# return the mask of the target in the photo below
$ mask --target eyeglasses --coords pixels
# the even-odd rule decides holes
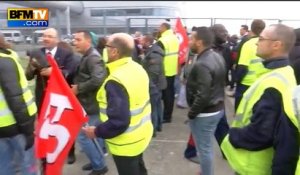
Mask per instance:
[[[260,36],[258,40],[259,42],[262,41],[266,41],[264,40],[269,41],[279,41],[276,39],[265,38],[261,36]]]

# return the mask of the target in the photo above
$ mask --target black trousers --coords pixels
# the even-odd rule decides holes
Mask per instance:
[[[140,154],[140,155],[132,157],[120,156],[112,155],[117,168],[118,172],[119,175],[147,175],[147,170],[145,167],[144,161],[143,158],[143,154]]]
[[[163,119],[166,121],[170,121],[172,120],[172,116],[175,96],[175,86],[174,88],[175,74],[174,76],[166,77],[167,81],[167,88],[162,91],[162,98],[164,106],[163,111]]]
[[[68,156],[76,154],[75,153],[75,142],[74,142],[68,154]]]

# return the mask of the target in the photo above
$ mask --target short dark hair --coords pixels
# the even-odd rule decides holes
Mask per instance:
[[[272,33],[272,38],[278,40],[282,42],[284,46],[284,51],[287,53],[291,52],[290,51],[294,46],[296,40],[296,36],[294,31],[293,28],[290,27],[283,24],[273,24],[269,26],[272,27],[274,27],[274,29]]]
[[[83,33],[84,34],[84,38],[87,39],[91,40],[92,42],[92,37],[89,31],[87,30],[79,30],[75,32],[78,33]]]
[[[155,38],[154,38],[152,34],[147,33],[147,34],[144,35],[144,36],[147,42],[148,41],[151,43],[153,43]]]
[[[204,46],[207,47],[211,47],[214,41],[214,35],[212,31],[211,29],[210,31],[210,28],[204,26],[202,27],[197,27],[195,31],[196,33],[196,39],[198,40],[202,40]]]
[[[58,47],[60,47],[70,52],[73,52],[73,49],[71,45],[64,41],[60,41],[58,44]]]
[[[171,27],[172,26],[168,23],[165,22],[160,25],[163,25],[166,29],[170,29]]]
[[[195,27],[194,25],[191,30],[194,31],[198,30],[197,29],[196,25]]]
[[[263,20],[259,19],[254,19],[251,25],[251,29],[252,33],[253,33],[258,36],[259,36],[262,31],[264,30],[265,26],[265,22]]]
[[[248,25],[241,25],[241,29],[242,28],[247,31],[249,30]]]

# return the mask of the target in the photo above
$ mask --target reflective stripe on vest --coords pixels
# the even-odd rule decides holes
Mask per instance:
[[[117,82],[122,85],[127,92],[129,100],[130,118],[130,122],[128,128],[121,134],[115,137],[110,139],[106,139],[107,144],[110,152],[115,155],[124,156],[135,156],[141,154],[146,148],[149,144],[152,137],[153,132],[153,128],[151,120],[151,109],[149,93],[149,79],[147,74],[145,70],[139,64],[134,62],[131,58],[123,58],[113,62],[109,63],[106,65],[109,70],[110,74],[104,82],[98,91],[97,96],[97,101],[99,102],[100,112],[100,118],[102,122],[109,120],[109,115],[108,117],[106,112],[107,104],[107,100],[105,87],[107,82],[112,80]],[[134,78],[131,76],[134,75]]]
[[[4,103],[6,104],[1,105],[0,106],[1,106],[0,109],[0,117],[5,117],[3,116],[11,115],[13,117],[11,110],[9,109],[7,104],[6,103],[6,100],[0,87],[0,104],[3,103]]]
[[[165,56],[176,55],[178,55],[178,52],[172,52],[165,54]]]
[[[292,69],[289,65],[285,67],[276,69],[271,72],[261,76],[245,93],[237,110],[237,119],[232,122],[232,127],[236,127],[241,128],[246,126],[252,121],[250,121],[253,111],[253,107],[261,97],[266,89],[271,88],[276,88],[282,95],[283,104],[283,108],[285,112],[294,125],[299,129],[298,119],[296,117],[293,109],[292,96],[291,90],[297,85],[294,77],[293,79],[294,74]],[[222,142],[221,148],[227,159],[231,167],[238,173],[242,175],[252,174],[259,175],[270,175],[272,171],[271,170],[274,151],[272,146],[263,150],[257,151],[250,151],[243,149],[237,149],[230,143],[228,134]]]
[[[242,65],[247,66],[248,70],[247,74],[245,75],[241,81],[241,84],[248,86],[250,86],[262,75],[270,71],[269,69],[265,68],[262,62],[264,60],[256,56],[256,51],[257,47],[256,43],[258,42],[258,37],[256,37],[250,39],[244,43],[241,49],[240,59],[239,60],[238,65]]]
[[[150,101],[147,101],[142,107],[134,110],[130,110],[131,116],[133,116],[141,114],[147,106],[148,105],[150,104]],[[106,115],[107,115],[106,109],[102,108],[100,108],[100,112]]]
[[[245,102],[244,109],[240,111],[243,111],[241,112],[246,111],[246,109],[250,100],[250,99],[259,85],[260,84],[256,83],[252,85],[254,86],[248,90],[250,91],[246,91],[243,96],[244,100],[245,98]],[[274,77],[273,76],[279,79],[285,83],[286,84],[288,84],[289,83],[283,75],[277,72],[273,72],[271,73],[264,78]],[[238,113],[238,109],[237,111],[236,118],[237,121],[241,122],[243,119],[243,115],[242,113]]]
[[[179,43],[179,41],[177,37],[173,32],[171,29],[169,29],[162,33],[162,35],[159,39],[159,41],[163,44],[164,48],[165,55],[164,56],[163,62],[165,75],[168,76],[173,76],[177,74],[178,62]]]
[[[34,116],[36,114],[37,110],[37,109],[34,98],[31,91],[28,87],[28,83],[24,73],[24,71],[22,67],[18,61],[18,56],[14,51],[7,49],[12,53],[9,55],[2,53],[0,53],[0,60],[1,58],[1,57],[6,58],[13,60],[17,67],[18,68],[14,71],[18,71],[19,81],[19,83],[22,89],[22,95],[23,99],[26,104],[28,112],[30,116]],[[0,104],[1,118],[0,123],[0,127],[4,127],[12,125],[16,123],[12,112],[7,104],[6,100],[2,91],[1,86],[0,89],[0,94],[1,92],[0,98],[1,106]]]

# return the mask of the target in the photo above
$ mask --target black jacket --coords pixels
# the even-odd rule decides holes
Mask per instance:
[[[224,60],[221,55],[217,53],[211,49],[205,49],[202,53],[198,55],[197,60],[192,68],[187,80],[186,89],[186,93],[187,101],[190,107],[190,110],[188,116],[191,119],[195,118],[199,113],[214,112],[218,111],[223,109],[224,96],[225,74],[226,69]]]
[[[226,71],[230,70],[231,64],[232,66],[231,54],[230,47],[225,43],[214,43],[214,45],[212,47],[213,50],[218,53],[222,56],[225,62],[226,67]]]
[[[0,60],[0,85],[1,89],[9,108],[11,111],[16,121],[16,124],[5,127],[0,128],[0,138],[14,136],[20,133],[26,135],[24,136],[29,136],[33,134],[35,116],[30,116],[25,101],[22,96],[23,93],[19,78],[19,74],[20,70],[23,74],[23,69],[21,70],[18,69],[16,62],[9,58],[2,57]],[[10,54],[10,51],[4,49],[0,49],[0,53]]]
[[[54,57],[58,65],[66,79],[68,80],[68,76],[73,74],[74,72],[74,68],[73,70],[74,64],[73,53],[62,48],[58,47]],[[29,61],[29,63],[26,70],[26,76],[27,80],[32,80],[36,75],[36,80],[35,97],[38,108],[41,104],[44,90],[47,85],[47,83],[48,77],[44,77],[40,75],[40,69],[32,69],[32,67]],[[40,66],[40,68],[44,68],[49,67],[49,64],[46,57],[45,52],[45,48],[42,48],[37,50],[33,51],[32,55],[30,55],[31,59],[33,56],[37,61]]]
[[[300,41],[298,41],[295,45],[293,49],[290,52],[289,57],[291,66],[293,67],[296,79],[298,86],[300,83]]]
[[[98,114],[99,112],[99,106],[96,100],[96,95],[100,87],[104,81],[107,75],[104,62],[102,58],[96,49],[91,47],[87,52],[82,58],[74,79],[74,84],[78,84],[78,92],[77,96],[81,104],[87,113],[88,114]]]

